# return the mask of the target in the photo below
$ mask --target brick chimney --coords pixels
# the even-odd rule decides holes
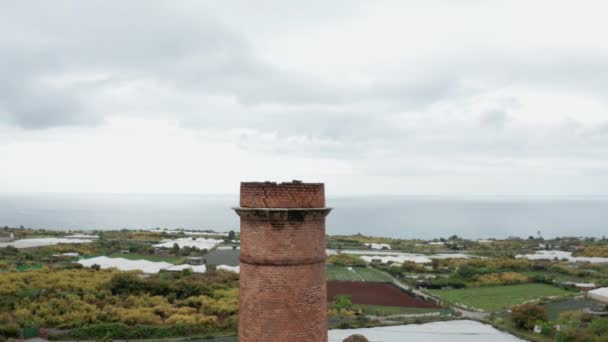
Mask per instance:
[[[240,207],[234,209],[241,219],[241,248],[239,342],[260,341],[286,342],[305,341],[327,341],[327,317],[325,259],[325,218],[331,209],[325,207],[324,184],[295,181],[289,183],[259,182],[241,183]]]

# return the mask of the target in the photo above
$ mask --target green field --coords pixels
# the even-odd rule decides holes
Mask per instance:
[[[134,253],[128,254],[122,254],[119,252],[109,255],[109,257],[116,258],[122,258],[132,260],[146,260],[154,262],[167,262],[175,264],[179,264],[183,263],[186,259],[186,257],[169,257],[154,255],[146,255]]]
[[[357,306],[361,307],[365,314],[380,316],[394,315],[401,314],[424,314],[428,313],[441,312],[443,309],[424,308],[406,307],[386,306],[368,305],[358,305]]]
[[[451,304],[458,304],[481,309],[488,312],[499,311],[527,301],[539,299],[546,297],[571,295],[571,292],[552,286],[544,284],[522,284],[516,285],[471,288],[448,290],[429,290],[432,294]]]
[[[327,266],[326,272],[327,280],[349,281],[384,282],[390,282],[393,280],[383,273],[374,269],[365,267],[352,267],[352,269],[348,269],[347,267],[339,266]]]
[[[580,311],[586,308],[598,311],[604,311],[605,305],[595,301],[589,299],[583,298],[573,298],[566,300],[548,303],[544,305],[548,320],[557,320],[560,313],[567,311]]]

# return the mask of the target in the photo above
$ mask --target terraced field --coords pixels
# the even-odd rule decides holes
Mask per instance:
[[[432,294],[451,304],[463,305],[468,307],[477,308],[489,312],[499,311],[531,300],[535,300],[547,297],[565,297],[573,295],[573,293],[560,288],[544,284],[519,284],[521,285],[495,286],[447,290],[429,290]]]
[[[583,298],[573,298],[562,301],[552,302],[544,305],[548,320],[557,320],[562,312],[571,311],[580,311],[587,308],[597,311],[605,311],[605,305],[601,303],[589,299]]]
[[[331,266],[327,266],[326,273],[328,281],[348,281],[371,282],[391,282],[392,280],[388,276],[381,272],[371,268],[363,267],[353,267]]]
[[[333,301],[337,295],[349,295],[354,304],[359,304],[386,307],[399,307],[418,308],[439,309],[440,307],[433,301],[428,301],[411,293],[405,291],[391,283],[367,282],[339,281],[329,281],[327,284],[327,296],[328,302]]]

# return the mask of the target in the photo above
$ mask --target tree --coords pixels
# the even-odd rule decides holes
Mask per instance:
[[[469,279],[476,275],[478,272],[476,269],[466,264],[459,267],[456,273],[460,276],[466,279]]]
[[[235,240],[236,236],[235,232],[232,230],[230,230],[228,234],[228,239],[231,240]]]
[[[115,295],[120,294],[134,294],[139,293],[143,291],[145,287],[143,281],[134,274],[130,273],[120,273],[113,276],[110,282],[109,286],[111,293]]]
[[[516,326],[521,329],[532,330],[536,324],[537,321],[546,321],[546,316],[544,308],[542,306],[534,304],[525,304],[516,307],[512,309],[511,317]]]
[[[348,309],[352,307],[352,297],[349,295],[336,295],[332,304],[332,307],[338,309]]]
[[[432,260],[431,264],[434,271],[438,271],[440,267],[440,263],[439,259],[432,259]]]
[[[388,270],[387,269],[388,273],[395,277],[399,277],[403,276],[403,270],[398,266],[391,266]]]
[[[178,243],[174,243],[173,247],[173,251],[176,255],[179,252],[180,248],[179,244]]]
[[[101,268],[101,266],[97,264],[93,264],[91,267],[91,269],[96,270],[94,271],[99,271]]]

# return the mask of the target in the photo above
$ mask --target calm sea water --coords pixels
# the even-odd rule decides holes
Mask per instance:
[[[327,219],[327,230],[329,234],[357,234],[409,238],[428,238],[447,237],[454,234],[469,238],[479,238],[535,235],[539,229],[544,237],[565,236],[597,236],[608,235],[608,197],[591,198],[533,199],[478,198],[468,199],[423,197],[379,197],[340,197],[328,199],[328,205],[335,208]],[[238,195],[157,195],[117,194],[0,194],[0,225],[19,226],[53,229],[131,229],[164,227],[193,229],[238,230],[238,217],[230,208],[238,204]]]

